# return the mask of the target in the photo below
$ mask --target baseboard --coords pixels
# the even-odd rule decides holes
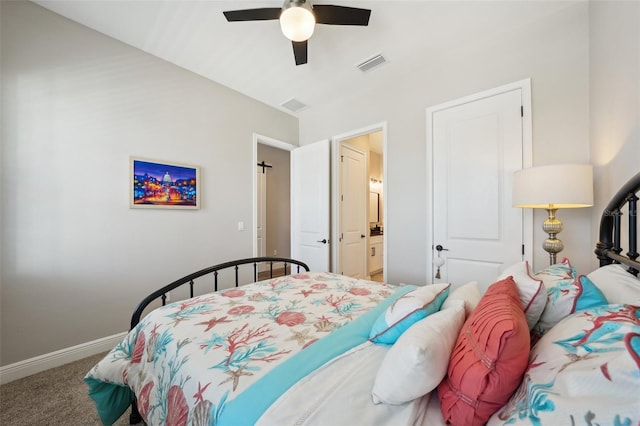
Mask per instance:
[[[4,384],[22,378],[90,356],[110,350],[118,344],[126,334],[126,331],[118,334],[106,337],[35,357],[4,366],[0,367],[0,384]]]

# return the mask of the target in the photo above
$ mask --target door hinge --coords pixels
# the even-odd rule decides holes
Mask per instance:
[[[524,108],[521,104],[521,117],[524,117]]]
[[[523,243],[521,247],[521,253],[523,257],[525,254],[525,246]]]
[[[342,155],[339,157],[341,158],[341,162],[343,162],[344,158],[344,156]]]

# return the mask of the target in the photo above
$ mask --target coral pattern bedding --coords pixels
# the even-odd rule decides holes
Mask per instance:
[[[608,303],[604,294],[613,294],[607,288],[624,280],[631,301],[640,297],[640,280],[629,274],[621,277],[617,268],[605,267],[592,272],[590,283],[601,297],[582,308],[574,301],[589,292],[556,291],[562,280],[545,281],[547,303],[536,308],[551,313],[573,305],[559,322],[539,336],[539,325],[530,332],[541,339],[530,349],[526,312],[538,296],[538,285],[564,265],[572,277],[562,279],[576,283],[580,276],[565,258],[562,264],[548,267],[531,276],[519,274],[495,281],[476,302],[459,297],[459,291],[449,295],[450,284],[394,286],[327,273],[306,273],[272,279],[176,302],[151,312],[125,339],[89,372],[86,378],[104,424],[111,424],[124,413],[136,393],[141,414],[149,425],[277,425],[286,424],[347,426],[363,420],[364,424],[463,425],[474,424],[507,425],[608,424],[624,426],[640,426],[640,306]],[[380,335],[399,332],[399,339],[391,343],[376,342]],[[506,353],[507,340],[514,339],[516,327],[520,336]],[[457,362],[463,349],[470,362]],[[494,408],[482,409],[490,399]],[[501,397],[487,396],[499,389]],[[509,308],[505,309],[503,298],[509,298]],[[510,361],[515,355],[519,360],[517,366]],[[436,357],[434,344],[442,354]]]
[[[568,259],[534,272],[527,261],[505,266],[493,284],[480,286],[477,282],[421,285],[389,285],[328,273],[301,273],[238,287],[238,265],[250,263],[261,262],[274,258],[254,258],[228,262],[191,274],[152,293],[134,310],[132,331],[84,377],[103,423],[114,423],[137,397],[137,407],[148,425],[334,425],[517,425],[544,426],[567,425],[640,426],[640,286],[636,226],[640,172],[611,201],[601,217],[600,242],[595,246],[601,267],[592,271],[577,271]],[[181,285],[206,274],[235,265],[236,287],[174,303],[153,311],[138,322],[147,304]],[[611,220],[629,202],[629,257],[620,256],[619,223]],[[131,420],[140,421],[134,408]]]
[[[285,391],[288,383],[295,383],[305,372],[367,340],[373,322],[393,299],[414,288],[365,281],[328,273],[304,273],[264,281],[201,296],[167,305],[146,316],[85,378],[104,424],[111,424],[123,414],[133,399],[132,388],[138,397],[138,409],[148,424],[182,425],[233,424],[239,410],[244,419],[248,419],[245,404],[248,400],[257,409],[276,399],[279,386]],[[338,332],[336,338],[319,345],[315,341],[345,326],[372,309],[359,331],[356,323],[347,328],[361,337]],[[253,390],[236,405],[233,401],[253,386]],[[270,379],[267,373],[278,368],[281,372]],[[287,360],[293,361],[293,367],[283,367]],[[309,353],[296,361],[294,356]],[[262,378],[265,394],[258,383]]]

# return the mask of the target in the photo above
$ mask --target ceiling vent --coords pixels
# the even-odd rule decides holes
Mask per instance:
[[[308,106],[294,98],[292,98],[288,100],[281,104],[281,106],[293,112],[298,112],[306,108]]]
[[[366,72],[386,62],[386,60],[381,54],[377,54],[377,55],[367,59],[361,63],[356,66],[361,70],[361,71]]]

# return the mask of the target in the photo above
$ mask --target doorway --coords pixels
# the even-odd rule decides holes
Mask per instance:
[[[333,240],[337,242],[333,247],[332,252],[334,271],[355,277],[382,281],[386,279],[385,257],[386,247],[384,232],[386,206],[384,202],[385,185],[384,176],[385,172],[386,122],[343,134],[333,138],[332,191],[334,195],[332,205]],[[359,172],[358,162],[360,157],[364,163],[363,172]]]
[[[290,183],[290,153],[294,146],[265,136],[254,134],[253,147],[254,180],[253,239],[253,256],[291,257]]]
[[[506,265],[531,258],[532,220],[528,212],[512,207],[511,196],[513,172],[531,164],[531,121],[530,80],[524,80],[427,109],[427,163],[431,165],[429,180],[431,223],[428,244],[432,249],[427,274],[434,282],[451,282],[458,286],[474,279],[484,285],[491,284]]]

